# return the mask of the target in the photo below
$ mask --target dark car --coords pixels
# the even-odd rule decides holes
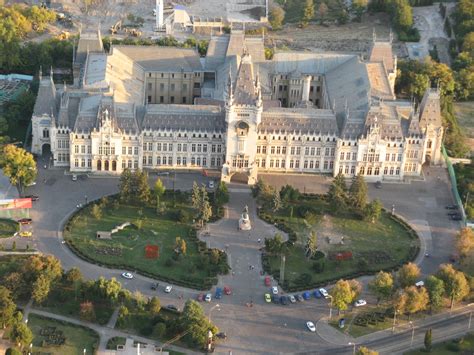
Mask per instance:
[[[204,294],[200,293],[202,294],[198,294],[197,299],[199,302],[203,302],[204,300]]]
[[[280,303],[283,305],[287,305],[289,304],[289,300],[287,296],[281,296],[280,299]]]
[[[222,294],[223,294],[222,288],[217,288],[215,293],[215,297],[216,299],[220,299],[222,298]]]
[[[215,336],[220,339],[227,339],[227,336],[225,332],[220,332],[215,335]]]
[[[37,201],[39,200],[39,196],[33,195],[28,195],[23,198],[31,198],[32,201]]]
[[[300,302],[304,301],[304,299],[302,295],[300,294],[296,295],[295,294],[296,299]]]
[[[307,291],[302,294],[302,295],[305,300],[309,300],[311,297],[311,293],[308,291]]]
[[[151,289],[156,291],[158,289],[159,285],[159,283],[152,283],[151,288]]]
[[[322,295],[319,290],[314,290],[313,294],[315,298],[322,298]]]
[[[460,221],[462,220],[462,216],[459,214],[455,214],[457,215],[452,215],[450,216],[451,220],[456,221]]]
[[[445,208],[449,210],[454,210],[458,209],[458,206],[456,205],[447,205]]]
[[[178,308],[174,305],[167,305],[166,307],[168,310],[179,311]]]
[[[377,189],[381,189],[382,187],[382,182],[381,181],[377,181],[375,184],[375,186]]]
[[[23,225],[27,225],[32,223],[32,219],[30,218],[21,218],[23,219],[19,219],[17,222]]]
[[[277,295],[272,295],[272,302],[276,304],[279,304],[280,302],[280,297]]]

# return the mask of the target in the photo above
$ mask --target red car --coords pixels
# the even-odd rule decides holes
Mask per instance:
[[[229,286],[225,286],[224,289],[224,293],[227,295],[231,295],[232,292],[230,287]]]
[[[266,286],[268,287],[271,286],[271,280],[270,276],[265,276],[265,277],[264,281]]]
[[[203,302],[204,300],[204,296],[201,292],[201,294],[198,294],[197,299],[199,302]]]
[[[19,219],[17,222],[23,225],[27,225],[32,223],[32,219],[30,218],[21,218],[23,219]]]

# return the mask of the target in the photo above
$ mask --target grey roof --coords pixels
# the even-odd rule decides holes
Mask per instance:
[[[257,97],[255,90],[254,74],[253,69],[252,59],[250,55],[245,55],[242,59],[240,65],[235,84],[234,93],[234,102],[239,105],[250,105],[255,104]]]
[[[216,131],[221,132],[225,131],[226,126],[225,119],[225,112],[218,106],[196,105],[147,105],[145,114],[141,124],[141,130],[158,130],[156,129],[169,130],[196,131]]]
[[[92,53],[93,52],[103,52],[103,46],[101,38],[99,32],[81,32],[77,48],[75,62],[80,63],[84,63],[86,59],[88,52]]]
[[[229,41],[229,36],[216,36],[211,38],[206,55],[205,60],[205,70],[215,70],[221,65],[225,63],[226,57],[227,48]]]
[[[107,54],[103,53],[90,53],[87,59],[84,77],[84,85],[96,85],[100,83],[104,83],[106,76],[107,58]]]
[[[138,64],[146,71],[173,72],[178,72],[182,70],[187,72],[196,71],[201,71],[203,68],[200,59],[199,53],[194,49],[171,47],[147,46],[128,46],[121,45],[112,47],[112,54],[116,49]]]
[[[56,117],[57,115],[56,91],[54,83],[49,75],[48,77],[43,77],[40,82],[38,93],[35,103],[33,111],[33,115],[38,116],[44,115],[44,114]]]
[[[326,53],[293,52],[292,52],[276,52],[271,63],[272,68],[270,71],[274,73],[288,73],[296,72],[306,74],[324,74],[338,67],[342,64],[354,58],[354,55],[350,55]]]
[[[261,131],[299,132],[303,133],[327,135],[333,135],[338,134],[338,129],[336,119],[333,112],[330,110],[299,108],[270,108],[262,112],[262,118],[258,128]]]

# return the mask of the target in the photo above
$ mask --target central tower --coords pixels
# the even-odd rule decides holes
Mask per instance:
[[[246,178],[249,185],[255,184],[257,180],[257,168],[255,161],[258,125],[260,124],[263,108],[259,76],[254,74],[254,68],[250,54],[244,53],[241,59],[234,84],[230,73],[227,91],[227,95],[225,108],[226,112],[227,133],[226,140],[226,152],[225,163],[222,170],[222,180],[226,182],[230,182],[233,175],[238,174],[242,178]]]

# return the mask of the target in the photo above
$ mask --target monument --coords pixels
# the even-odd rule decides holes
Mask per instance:
[[[251,225],[248,212],[248,206],[245,206],[240,219],[239,220],[239,230],[243,230],[246,231],[251,230]]]

